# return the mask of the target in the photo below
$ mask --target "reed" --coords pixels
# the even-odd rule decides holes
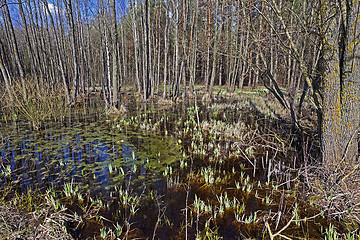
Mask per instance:
[[[10,100],[9,95],[7,98],[7,105],[2,107],[15,121],[19,117],[28,120],[32,125],[33,129],[38,130],[42,128],[44,122],[51,119],[56,121],[63,120],[66,115],[68,109],[67,106],[65,93],[60,89],[62,88],[40,86],[33,81],[27,80],[25,85],[23,85],[18,81],[14,80],[11,86],[11,90],[13,97],[13,101]]]

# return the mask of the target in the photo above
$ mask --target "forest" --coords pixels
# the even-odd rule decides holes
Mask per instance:
[[[360,239],[360,171],[359,167],[360,75],[360,0],[120,0],[0,0],[0,239],[310,239]]]

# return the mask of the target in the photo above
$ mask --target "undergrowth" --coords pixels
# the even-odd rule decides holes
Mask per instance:
[[[13,98],[12,102],[8,95],[4,95],[5,101],[7,104],[2,105],[2,117],[5,121],[25,119],[31,123],[33,129],[38,130],[43,126],[44,121],[52,120],[57,121],[63,120],[66,115],[68,108],[66,102],[66,98],[65,94],[61,89],[61,87],[54,86],[50,87],[37,84],[32,81],[27,81],[23,88],[21,83],[15,80],[12,82],[11,89]]]

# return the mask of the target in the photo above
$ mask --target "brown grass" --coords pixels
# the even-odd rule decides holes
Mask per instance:
[[[50,204],[46,204],[39,206],[42,209],[32,212],[28,212],[20,209],[15,202],[11,201],[3,205],[0,206],[0,239],[57,239],[62,240],[69,239],[73,239],[71,235],[66,231],[65,224],[70,218],[64,211],[55,211]]]

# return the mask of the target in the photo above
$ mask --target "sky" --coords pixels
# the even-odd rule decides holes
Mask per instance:
[[[11,16],[14,26],[17,27],[22,25],[21,18],[19,13],[18,4],[18,0],[9,0],[7,1]],[[57,0],[49,0],[45,2],[47,2],[49,9],[52,14],[54,14],[57,10],[65,13],[65,7],[63,1],[65,0],[59,0],[61,6],[57,6]],[[118,19],[125,12],[126,12],[128,5],[128,0],[117,0],[115,1]],[[87,16],[88,16],[89,20],[95,16],[97,12],[97,4],[98,0],[89,0]],[[82,18],[85,19],[85,14],[86,14],[84,2],[85,1],[79,0]],[[3,23],[3,17],[1,11],[0,14],[0,23]],[[73,3],[76,3],[76,0],[73,0]],[[23,7],[25,12],[27,8]],[[39,0],[40,3],[43,0]],[[0,4],[2,1],[0,0]],[[108,1],[104,1],[105,3]]]

